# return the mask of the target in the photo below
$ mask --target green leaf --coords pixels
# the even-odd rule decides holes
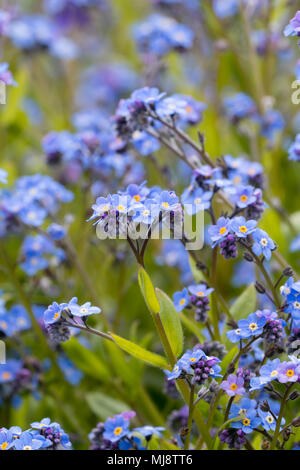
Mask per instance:
[[[104,382],[110,378],[110,374],[108,369],[94,352],[90,350],[85,347],[75,338],[71,338],[69,341],[63,344],[63,348],[66,353],[75,365],[89,376],[95,378]]]
[[[250,284],[246,289],[236,300],[232,306],[230,310],[231,314],[235,321],[237,321],[255,311],[256,307],[256,292],[254,284]]]
[[[138,359],[150,365],[164,369],[169,369],[169,366],[165,358],[161,356],[154,353],[150,352],[143,348],[127,340],[116,335],[111,333],[111,335],[118,346],[129,354]]]
[[[182,353],[183,347],[183,332],[179,313],[176,310],[172,301],[165,292],[157,288],[155,290],[160,306],[160,312],[159,314],[171,347],[173,351],[174,355],[178,356]]]
[[[142,293],[144,297],[146,303],[149,310],[152,314],[156,314],[159,313],[160,309],[160,305],[156,295],[154,287],[150,278],[146,271],[140,266],[139,268],[138,275],[139,285]]]
[[[225,373],[229,365],[237,354],[238,354],[239,350],[240,349],[236,346],[234,346],[225,356],[222,360],[222,363],[219,365],[221,365],[223,374]]]
[[[201,330],[196,323],[196,322],[187,317],[182,311],[180,314],[180,316],[181,320],[184,326],[194,334],[202,344],[206,339],[204,335],[202,334]]]
[[[110,417],[116,414],[119,414],[126,411],[131,411],[127,404],[119,400],[105,394],[101,392],[93,392],[86,395],[86,399],[88,404],[91,409],[100,419],[105,420]]]
[[[20,111],[20,104],[26,93],[28,82],[28,70],[24,67],[19,69],[18,73],[15,75],[15,79],[18,85],[15,87],[10,87],[7,99],[7,103],[4,108],[3,114],[1,119],[3,124],[7,126],[13,123],[17,116]]]

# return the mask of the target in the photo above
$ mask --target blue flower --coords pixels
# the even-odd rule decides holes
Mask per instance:
[[[64,238],[66,234],[66,229],[62,226],[56,223],[52,223],[47,229],[47,232],[53,240],[60,240]]]
[[[15,379],[18,373],[22,367],[22,365],[21,361],[13,359],[8,359],[4,365],[0,364],[0,384],[4,384],[6,383],[13,382]]]
[[[300,132],[296,137],[294,142],[291,145],[288,150],[289,157],[288,158],[289,160],[298,161],[300,160]]]
[[[23,208],[19,213],[19,217],[23,223],[36,227],[37,227],[43,224],[44,220],[47,215],[47,211],[43,208],[33,203]]]
[[[176,210],[178,206],[179,200],[175,193],[170,191],[162,191],[160,195],[159,200],[160,206],[163,211],[172,211]]]
[[[275,431],[276,427],[276,419],[279,417],[275,415],[275,417],[273,416],[271,412],[265,412],[258,408],[258,413],[261,419],[261,424],[263,428],[267,431]],[[286,419],[282,418],[281,423],[283,425],[285,424],[285,420]]]
[[[254,243],[252,247],[254,253],[258,256],[263,255],[268,261],[271,257],[271,253],[275,248],[275,244],[274,242],[265,231],[262,230],[257,228],[253,233],[252,236],[254,240]]]
[[[0,168],[0,183],[2,183],[6,184],[7,182],[7,177],[8,175],[6,171]]]
[[[15,450],[36,450],[40,449],[43,445],[43,440],[39,438],[38,440],[30,431],[26,431],[22,433],[22,434],[19,438],[14,441],[14,444]]]
[[[251,220],[247,221],[244,217],[240,216],[232,219],[230,226],[231,229],[238,238],[245,238],[249,235],[254,232],[257,223],[255,220]]]
[[[14,444],[14,440],[13,435],[10,431],[4,430],[0,430],[0,450],[9,450]]]
[[[188,286],[188,289],[191,294],[196,296],[199,297],[206,297],[211,294],[214,290],[213,288],[209,288],[204,284],[198,284],[196,285],[192,285]]]
[[[172,380],[176,379],[180,377],[184,370],[185,363],[183,361],[179,360],[174,366],[172,371],[166,371],[167,378],[168,380]]]
[[[229,218],[221,217],[218,220],[216,225],[212,225],[208,228],[208,232],[211,240],[213,243],[213,247],[218,243],[223,240],[224,240],[227,234],[229,233],[230,229],[230,224],[231,222]]]
[[[136,428],[133,429],[133,432],[137,432],[139,433],[148,439],[154,435],[158,437],[160,437],[162,436],[161,432],[165,431],[165,428],[163,427],[156,427],[148,425],[145,426]]]
[[[233,418],[237,417],[241,415],[244,415],[249,412],[253,413],[253,411],[255,411],[257,406],[257,402],[254,400],[250,399],[246,397],[244,397],[236,404],[234,403],[231,408],[229,416],[230,419]]]
[[[278,368],[280,364],[280,359],[276,359],[272,360],[268,360],[265,365],[262,366],[260,370],[260,377],[254,377],[250,379],[250,384],[251,386],[250,391],[257,390],[262,388],[267,384],[276,379],[279,373]]]
[[[159,150],[161,145],[159,141],[153,136],[144,131],[141,131],[137,130],[132,134],[132,138],[131,141],[136,149],[138,150],[140,154],[146,156],[151,154]]]
[[[81,306],[76,303],[71,301],[68,305],[69,308],[73,316],[82,317],[88,316],[93,314],[97,314],[101,312],[101,308],[93,306],[92,307],[91,302],[87,302],[82,305]],[[75,297],[74,300],[75,298],[77,302],[77,300]]]
[[[125,438],[120,441],[119,440],[118,446],[120,450],[146,450],[146,448],[142,445],[142,441],[136,436],[129,438]]]
[[[242,335],[241,334],[242,331],[241,328],[236,328],[238,329],[234,329],[227,332],[226,335],[228,338],[232,343],[236,343],[243,339]]]
[[[241,336],[243,339],[248,338],[252,336],[256,336],[262,334],[264,325],[266,324],[266,319],[264,316],[258,317],[257,313],[251,313],[248,317],[247,319],[243,319],[238,322],[238,326],[241,330]]]
[[[300,251],[300,234],[294,239],[293,239],[290,245],[290,250],[292,253],[295,252]]]
[[[240,421],[233,422],[231,423],[231,427],[237,429],[241,429],[244,433],[248,434],[252,432],[254,428],[256,428],[261,424],[261,420],[260,418],[256,416],[256,410],[250,409],[250,410],[246,412],[244,418]]]
[[[243,209],[252,204],[256,201],[256,198],[254,194],[254,188],[251,186],[241,186],[237,187],[236,192],[233,194],[232,199],[236,206],[242,209]]]
[[[235,15],[238,11],[238,0],[225,0],[227,1],[221,0],[213,0],[213,8],[215,13],[218,17],[222,19],[225,18]]]
[[[298,10],[295,15],[290,21],[288,25],[285,27],[284,31],[284,35],[287,36],[300,36],[300,10]]]
[[[44,314],[44,321],[47,326],[56,322],[61,318],[62,312],[62,311],[69,305],[65,303],[59,304],[57,302],[53,302],[47,309]]]
[[[205,191],[199,187],[194,192],[182,195],[181,199],[188,214],[188,215],[192,215],[196,214],[200,210],[206,210],[210,208],[211,202],[210,202],[213,195],[212,191]]]
[[[226,109],[227,114],[230,120],[234,121],[254,115],[257,111],[256,105],[254,101],[249,96],[244,93],[239,93],[231,97],[224,98],[224,105]]]
[[[45,428],[52,427],[50,418],[46,417],[48,418],[44,418],[39,422],[34,422],[30,425],[32,429],[40,430]]]
[[[190,297],[186,288],[185,288],[181,291],[175,292],[173,295],[173,302],[177,312],[181,312],[186,306],[189,303]]]
[[[129,419],[125,419],[122,415],[117,415],[113,418],[108,418],[105,423],[103,437],[108,440],[112,442],[116,442],[125,437],[129,432],[129,426],[130,422]]]
[[[134,222],[139,223],[147,224],[151,225],[158,218],[160,211],[160,209],[157,203],[158,202],[153,199],[148,199],[142,204],[141,204],[135,208],[135,214],[133,217]]]

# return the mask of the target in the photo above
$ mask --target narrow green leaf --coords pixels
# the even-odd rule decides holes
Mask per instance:
[[[231,314],[235,321],[237,321],[255,311],[256,307],[256,292],[254,284],[250,284],[246,289],[236,300],[232,306],[230,310]]]
[[[139,267],[138,276],[139,284],[141,291],[143,295],[148,308],[151,313],[155,314],[159,313],[160,309],[160,305],[156,295],[154,287],[150,278],[146,271],[141,267]]]
[[[111,333],[111,335],[118,346],[129,354],[138,359],[150,365],[164,369],[169,369],[169,366],[165,358],[161,356],[154,353],[150,352],[143,348],[127,340],[116,335]]]
[[[86,400],[88,404],[91,409],[100,419],[104,420],[116,414],[119,414],[126,411],[130,411],[128,405],[121,401],[105,394],[101,392],[95,392],[86,394]]]
[[[110,378],[110,374],[107,368],[101,361],[97,355],[92,351],[83,346],[76,338],[71,338],[69,341],[63,344],[63,348],[67,355],[78,368],[84,372],[89,376],[105,382]]]
[[[240,349],[236,346],[234,346],[225,356],[222,360],[222,363],[220,364],[222,368],[222,373],[224,374],[226,371],[229,365],[237,354],[238,354],[239,350]]]
[[[181,320],[184,326],[189,330],[196,336],[201,343],[205,341],[206,339],[204,335],[202,334],[201,330],[195,322],[189,318],[182,312],[181,311],[180,316]]]
[[[157,288],[155,290],[160,306],[160,317],[163,325],[171,347],[175,356],[179,356],[182,352],[183,348],[183,332],[179,313],[176,310],[172,301],[166,293]]]

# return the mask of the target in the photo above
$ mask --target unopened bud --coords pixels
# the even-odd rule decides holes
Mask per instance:
[[[300,427],[300,416],[296,417],[292,422],[292,425],[295,427]]]
[[[253,262],[253,258],[249,253],[245,252],[243,256],[246,261],[249,262]]]
[[[261,294],[265,294],[266,291],[264,286],[261,283],[257,282],[255,284],[255,288],[257,292]]]
[[[197,397],[200,399],[204,399],[207,395],[209,393],[209,389],[204,386],[202,386],[198,392]]]
[[[300,395],[298,391],[294,390],[289,396],[289,400],[296,400]]]
[[[235,371],[235,365],[234,363],[230,363],[228,367],[228,373],[231,374]]]
[[[270,442],[266,439],[264,439],[261,444],[261,449],[264,450],[268,450],[270,447]]]
[[[260,404],[260,409],[264,412],[268,412],[270,411],[270,407],[268,402],[265,399],[261,405]]]
[[[288,428],[284,430],[283,433],[283,439],[285,442],[289,440],[291,433],[291,432],[290,428]]]
[[[289,265],[288,267],[284,268],[283,273],[284,276],[289,277],[293,277],[293,273],[294,274],[292,269]]]
[[[237,329],[238,328],[238,324],[232,319],[229,319],[227,323],[228,326],[233,329]]]

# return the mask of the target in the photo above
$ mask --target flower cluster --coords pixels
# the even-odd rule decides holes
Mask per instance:
[[[208,379],[216,377],[223,377],[220,373],[221,369],[219,365],[220,361],[217,357],[211,356],[207,356],[200,348],[196,347],[192,350],[187,350],[175,365],[172,371],[167,374],[168,380],[172,380],[183,377],[187,376],[191,376],[192,381],[194,384],[201,385],[205,384]]]
[[[4,428],[0,428],[0,450],[57,450],[64,449],[69,450],[72,446],[68,436],[58,423],[51,423],[50,418],[45,418],[38,422],[31,423],[31,428],[23,432],[20,427],[14,426],[9,429]]]
[[[172,18],[157,14],[153,14],[145,20],[135,25],[133,29],[134,38],[137,43],[139,48],[142,53],[150,53],[162,56],[174,49],[179,51],[189,49],[193,46],[194,35],[190,28],[185,25],[178,23]]]
[[[207,318],[207,313],[209,310],[209,301],[208,296],[213,292],[214,288],[208,288],[206,284],[200,284],[196,285],[191,285],[187,288],[185,288],[181,291],[173,293],[173,299],[174,305],[177,311],[180,312],[185,308],[195,308],[195,319],[200,322],[205,323]]]
[[[181,225],[182,215],[182,208],[179,199],[173,191],[162,190],[157,187],[150,189],[143,184],[139,186],[132,184],[127,187],[126,191],[104,197],[100,197],[96,200],[96,204],[92,206],[93,213],[89,220],[98,219],[96,222],[97,228],[97,234],[106,234],[108,237],[115,238],[119,237],[124,238],[131,237],[135,239],[138,237],[143,238],[147,238],[149,234],[149,228],[154,225],[158,228],[160,222],[163,221],[171,228],[175,218]],[[136,233],[137,226],[140,226],[140,232]]]
[[[165,428],[161,427],[156,427],[148,425],[141,427],[137,427],[130,430],[130,420],[135,417],[135,412],[124,412],[107,419],[105,423],[99,422],[89,435],[91,445],[90,449],[93,450],[144,450],[149,444],[152,438],[156,437],[160,438]]]
[[[256,228],[257,222],[254,220],[247,220],[242,216],[237,216],[231,219],[223,217],[219,218],[216,225],[210,226],[208,230],[211,242],[213,247],[219,245],[221,254],[227,259],[237,257],[237,245],[238,241],[242,246],[250,247],[253,253],[257,256],[261,255],[268,260],[271,258],[271,253],[275,248],[275,244],[266,232],[260,229]],[[252,238],[250,245],[248,243],[250,234]]]

